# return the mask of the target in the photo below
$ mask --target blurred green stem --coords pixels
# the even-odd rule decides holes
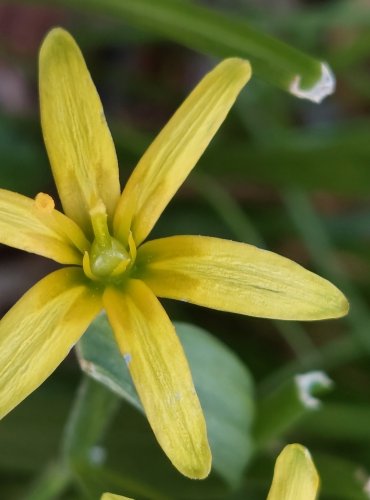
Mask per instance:
[[[76,397],[64,435],[62,453],[65,465],[70,471],[76,481],[89,498],[97,498],[97,491],[101,493],[105,490],[127,491],[128,494],[145,498],[152,498],[165,499],[164,495],[142,481],[138,482],[122,473],[117,473],[104,466],[106,459],[106,451],[102,444],[102,440],[116,413],[121,403],[121,399],[104,385],[93,380],[85,375],[77,392]]]
[[[71,475],[64,465],[57,463],[48,467],[40,478],[35,483],[28,494],[23,497],[23,500],[54,500],[60,496],[68,487],[71,483]]]
[[[102,385],[94,381],[88,377],[84,376],[81,384],[77,392],[76,399],[70,415],[66,428],[63,443],[63,456],[65,460],[72,468],[80,463],[100,464],[104,459],[104,449],[97,446],[116,412],[118,408],[120,401],[118,397]]]

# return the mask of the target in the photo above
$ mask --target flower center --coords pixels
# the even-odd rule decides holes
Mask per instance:
[[[136,255],[136,248],[131,234],[129,235],[128,248],[115,238],[110,235],[107,220],[107,215],[105,206],[100,199],[90,211],[91,220],[95,237],[89,252],[85,252],[83,260],[83,268],[86,276],[95,281],[97,280],[116,279],[123,276],[133,265]]]

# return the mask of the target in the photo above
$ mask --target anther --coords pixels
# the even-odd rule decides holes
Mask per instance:
[[[47,194],[41,192],[36,195],[35,200],[35,207],[36,209],[46,213],[50,213],[54,210],[55,204],[53,198]]]

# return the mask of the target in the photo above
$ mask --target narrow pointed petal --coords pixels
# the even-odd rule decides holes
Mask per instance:
[[[105,203],[108,215],[112,216],[120,193],[117,158],[113,142],[105,118],[101,102],[82,55],[73,38],[61,28],[55,28],[47,35],[40,50],[39,71],[39,81],[42,128],[45,142],[53,173],[65,213],[86,230],[90,230],[89,211],[99,198]]]
[[[202,478],[208,475],[211,463],[211,455],[208,443],[204,418],[193,384],[189,368],[184,353],[173,326],[161,305],[147,286],[138,280],[131,280],[123,292],[113,288],[105,290],[103,302],[123,357],[127,364],[150,424],[160,445],[175,467],[186,476],[193,478]]]
[[[297,444],[292,444],[286,446],[277,458],[274,471],[273,481],[268,496],[267,500],[316,500],[318,492],[320,480],[309,451],[301,445]]]
[[[138,270],[136,276],[145,281],[157,296],[187,301],[210,308],[253,316],[289,320],[315,320],[339,317],[348,313],[348,302],[342,293],[331,283],[288,259],[271,252],[246,244],[215,238],[195,236],[176,236],[151,241],[146,243],[139,248],[136,264]]]
[[[89,243],[80,229],[72,220],[53,208],[53,201],[48,195],[40,193],[35,200],[7,190],[0,189],[0,243],[46,257],[63,264],[81,264],[84,251],[89,248]]]
[[[224,60],[214,70],[207,74],[184,102],[150,146],[136,167],[125,188],[120,199],[115,216],[114,225],[116,236],[123,241],[127,240],[130,228],[137,246],[146,238],[164,209],[193,168],[222,123],[240,91],[249,79],[251,74],[250,64],[246,61],[234,58]]]
[[[50,375],[66,356],[101,308],[101,296],[87,287],[82,270],[75,268],[64,268],[52,273],[40,281],[25,294],[3,318],[0,323],[0,419],[4,416],[32,392]]]

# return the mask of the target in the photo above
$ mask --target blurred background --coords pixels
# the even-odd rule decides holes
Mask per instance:
[[[236,489],[229,488],[214,476],[201,483],[184,479],[169,465],[158,448],[143,417],[127,403],[120,407],[104,439],[116,474],[127,479],[118,493],[124,494],[125,483],[135,493],[135,483],[142,486],[137,498],[196,498],[265,499],[277,453],[285,442],[300,442],[310,449],[322,478],[322,499],[362,500],[370,497],[370,180],[370,8],[368,0],[194,0],[190,3],[240,19],[331,65],[337,79],[337,92],[319,105],[295,98],[282,90],[256,78],[249,83],[200,162],[163,215],[151,236],[178,234],[202,234],[248,242],[275,251],[328,278],[344,291],[351,302],[351,314],[343,320],[303,324],[288,323],[237,316],[170,301],[164,303],[172,320],[191,322],[207,330],[229,347],[245,365],[253,382],[253,403],[257,420],[260,401],[289,384],[295,374],[323,370],[334,383],[318,410],[305,409],[289,418],[256,447]],[[0,186],[33,197],[41,190],[57,198],[43,143],[39,120],[37,77],[38,48],[48,29],[59,24],[69,30],[78,41],[101,97],[117,150],[123,184],[143,152],[195,84],[219,59],[216,51],[197,51],[175,42],[170,32],[161,35],[133,18],[120,14],[102,1],[28,2],[0,2]],[[39,486],[44,473],[57,461],[69,412],[82,376],[73,351],[52,377],[4,420],[0,427],[0,499],[8,500],[23,498],[99,498],[89,490],[79,489],[79,480],[48,492]],[[53,269],[51,261],[1,246],[0,310],[4,314],[29,287]]]

